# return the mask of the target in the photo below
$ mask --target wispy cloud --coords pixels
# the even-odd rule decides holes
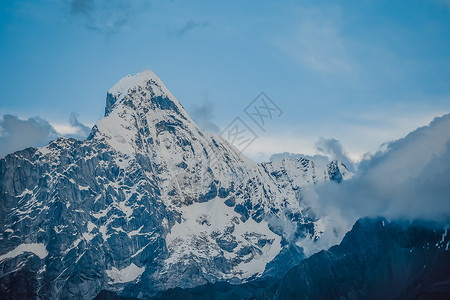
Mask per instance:
[[[340,142],[333,138],[328,139],[320,138],[316,145],[316,149],[320,152],[332,158],[330,159],[341,161],[350,171],[354,172],[355,170],[354,166],[352,161],[344,150]]]
[[[335,7],[327,9],[312,9],[300,8],[298,12],[298,23],[293,25],[293,31],[281,41],[278,45],[281,49],[295,60],[311,70],[326,73],[347,72],[353,69],[353,63],[347,49],[346,42],[340,31],[340,10]]]
[[[82,14],[87,15],[91,13],[94,7],[93,6],[93,0],[72,0],[70,4],[71,6],[71,12],[77,14]]]
[[[119,0],[71,0],[68,2],[70,15],[77,21],[81,22],[87,29],[109,34],[118,32],[131,21],[149,8],[150,4],[148,0],[137,0],[133,1]]]
[[[435,3],[442,5],[448,9],[450,9],[450,0],[434,0]]]
[[[75,129],[76,129],[76,132],[72,137],[80,139],[84,139],[85,138],[90,134],[91,129],[92,128],[85,125],[78,120],[78,116],[76,113],[72,112],[69,120],[71,126]]]
[[[181,27],[176,29],[168,30],[168,33],[171,34],[175,35],[177,37],[182,37],[191,32],[199,29],[212,27],[212,25],[208,22],[198,22],[193,20],[189,20]]]
[[[189,109],[189,113],[193,120],[201,127],[205,130],[214,133],[219,133],[220,129],[218,125],[214,121],[214,103],[206,99],[203,103],[194,105]]]

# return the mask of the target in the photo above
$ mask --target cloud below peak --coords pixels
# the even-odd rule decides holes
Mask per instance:
[[[319,152],[331,157],[331,159],[340,161],[352,172],[356,171],[355,170],[352,160],[348,156],[345,152],[340,142],[334,138],[326,139],[321,137],[316,144],[316,148]]]
[[[86,138],[90,131],[90,128],[78,121],[76,114],[72,113],[69,121],[71,125],[59,126],[53,126],[46,120],[39,117],[34,117],[26,119],[21,119],[14,115],[6,114],[0,120],[0,158],[16,151],[22,150],[28,147],[41,147],[60,136],[82,139]]]
[[[17,116],[6,114],[0,121],[0,157],[3,157],[8,154],[21,149],[32,146],[43,146],[57,136],[55,129],[45,120],[38,117],[30,118],[26,120],[20,120]]]
[[[450,224],[450,114],[435,118],[429,125],[417,129],[401,139],[387,144],[386,149],[378,152],[362,161],[359,165],[358,170],[354,177],[338,185],[330,183],[311,188],[305,192],[305,201],[311,205],[316,213],[325,223],[326,231],[340,233],[334,237],[324,237],[322,249],[339,242],[345,233],[359,217],[384,217],[389,219],[428,220]]]

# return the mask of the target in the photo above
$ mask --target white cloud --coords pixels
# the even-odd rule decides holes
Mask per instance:
[[[69,123],[52,123],[40,117],[33,117],[26,119],[21,119],[17,116],[5,114],[1,120],[0,118],[0,158],[1,158],[8,154],[30,147],[41,147],[60,136],[71,137],[78,139],[85,139],[88,135],[91,128],[79,122],[75,114],[72,114],[69,120]]]
[[[72,135],[77,133],[79,129],[73,126],[69,123],[53,123],[53,121],[51,125],[52,125],[58,134],[63,135]]]
[[[443,115],[446,111],[442,109],[411,105],[408,109],[402,106],[385,108],[358,114],[350,112],[328,121],[323,121],[319,124],[315,123],[298,125],[293,125],[289,128],[284,130],[272,130],[266,133],[259,133],[259,137],[244,151],[245,155],[257,161],[267,161],[274,154],[286,152],[313,155],[317,154],[316,144],[320,137],[327,139],[333,138],[339,141],[346,150],[346,154],[353,163],[358,163],[369,153],[377,152],[384,143],[399,139],[415,129],[432,121],[435,116]]]
[[[26,120],[20,120],[17,116],[9,115],[4,115],[2,119],[0,119],[0,158],[10,153],[32,146],[43,146],[56,136],[56,132],[52,126],[45,120],[38,117],[30,118]]]
[[[54,128],[58,136],[70,137],[78,139],[85,139],[89,135],[92,126],[88,126],[82,123],[78,120],[78,116],[72,112],[68,122],[56,122],[50,121],[51,126]]]
[[[345,181],[340,184],[327,183],[305,191],[304,200],[312,206],[317,215],[327,221],[324,232],[333,232],[337,234],[324,236],[322,241],[323,249],[339,241],[355,221],[359,218],[368,216],[373,217],[381,216],[392,219],[422,219],[446,223],[450,222],[450,157],[450,114],[432,120],[429,126],[424,126],[412,132],[405,137],[388,144],[385,151],[380,151],[360,163],[358,172],[352,179]]]
[[[344,149],[339,141],[333,138],[326,139],[321,137],[316,144],[316,150],[320,153],[324,154],[328,156],[333,160],[337,160],[341,162],[352,172],[356,171],[355,170],[353,162]]]

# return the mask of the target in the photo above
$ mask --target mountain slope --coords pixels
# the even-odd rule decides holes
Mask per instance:
[[[224,283],[210,284],[188,289],[175,288],[160,293],[152,299],[447,299],[450,295],[450,253],[449,248],[450,240],[446,230],[439,224],[423,222],[388,221],[384,219],[366,219],[358,220],[351,231],[347,233],[341,244],[313,255],[291,269],[281,280],[273,279],[263,279],[239,285]]]
[[[340,245],[332,247],[327,251],[321,251],[301,263],[288,272],[283,279],[278,289],[277,294],[277,299],[434,299],[450,296],[450,263],[449,238],[446,230],[439,229],[442,225],[417,221],[413,223],[403,221],[389,222],[383,219],[360,219],[347,234]]]
[[[287,269],[266,268],[273,259],[286,258],[298,263],[302,258],[301,248],[289,244],[284,231],[273,224],[278,218],[288,218],[295,227],[296,234],[316,238],[321,234],[314,230],[315,217],[303,206],[299,192],[304,185],[344,177],[350,173],[337,161],[321,167],[302,160],[286,161],[279,173],[275,164],[260,165],[248,159],[221,137],[204,132],[191,120],[181,105],[150,70],[120,80],[107,94],[105,117],[97,123],[86,141],[61,138],[42,148],[30,148],[9,155],[0,161],[0,225],[2,229],[0,248],[0,296],[12,298],[93,298],[101,289],[119,292],[124,296],[145,297],[173,287],[190,287],[222,280],[239,283],[264,275],[284,273]]]

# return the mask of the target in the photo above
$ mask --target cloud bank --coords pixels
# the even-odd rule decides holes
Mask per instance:
[[[338,184],[329,183],[306,190],[304,200],[308,203],[322,220],[320,221],[326,234],[315,247],[320,250],[340,242],[343,236],[358,218],[369,216],[374,217],[381,216],[389,219],[424,220],[438,221],[444,224],[450,224],[450,113],[441,117],[435,118],[429,125],[417,129],[401,139],[387,144],[386,150],[378,152],[362,161],[355,176],[351,179]],[[308,242],[304,239],[300,244]]]
[[[32,146],[37,146],[35,147],[43,146],[53,139],[57,136],[55,129],[45,120],[38,117],[30,118],[27,120],[21,120],[17,117],[6,113],[0,121],[0,157],[3,157],[9,153]]]
[[[28,147],[41,147],[60,136],[66,137],[70,137],[78,139],[85,139],[88,135],[91,129],[78,121],[76,114],[72,113],[69,121],[70,123],[70,128],[69,132],[60,132],[46,120],[39,117],[30,118],[26,120],[20,119],[17,116],[6,114],[0,120],[0,158],[16,151],[22,150]]]

